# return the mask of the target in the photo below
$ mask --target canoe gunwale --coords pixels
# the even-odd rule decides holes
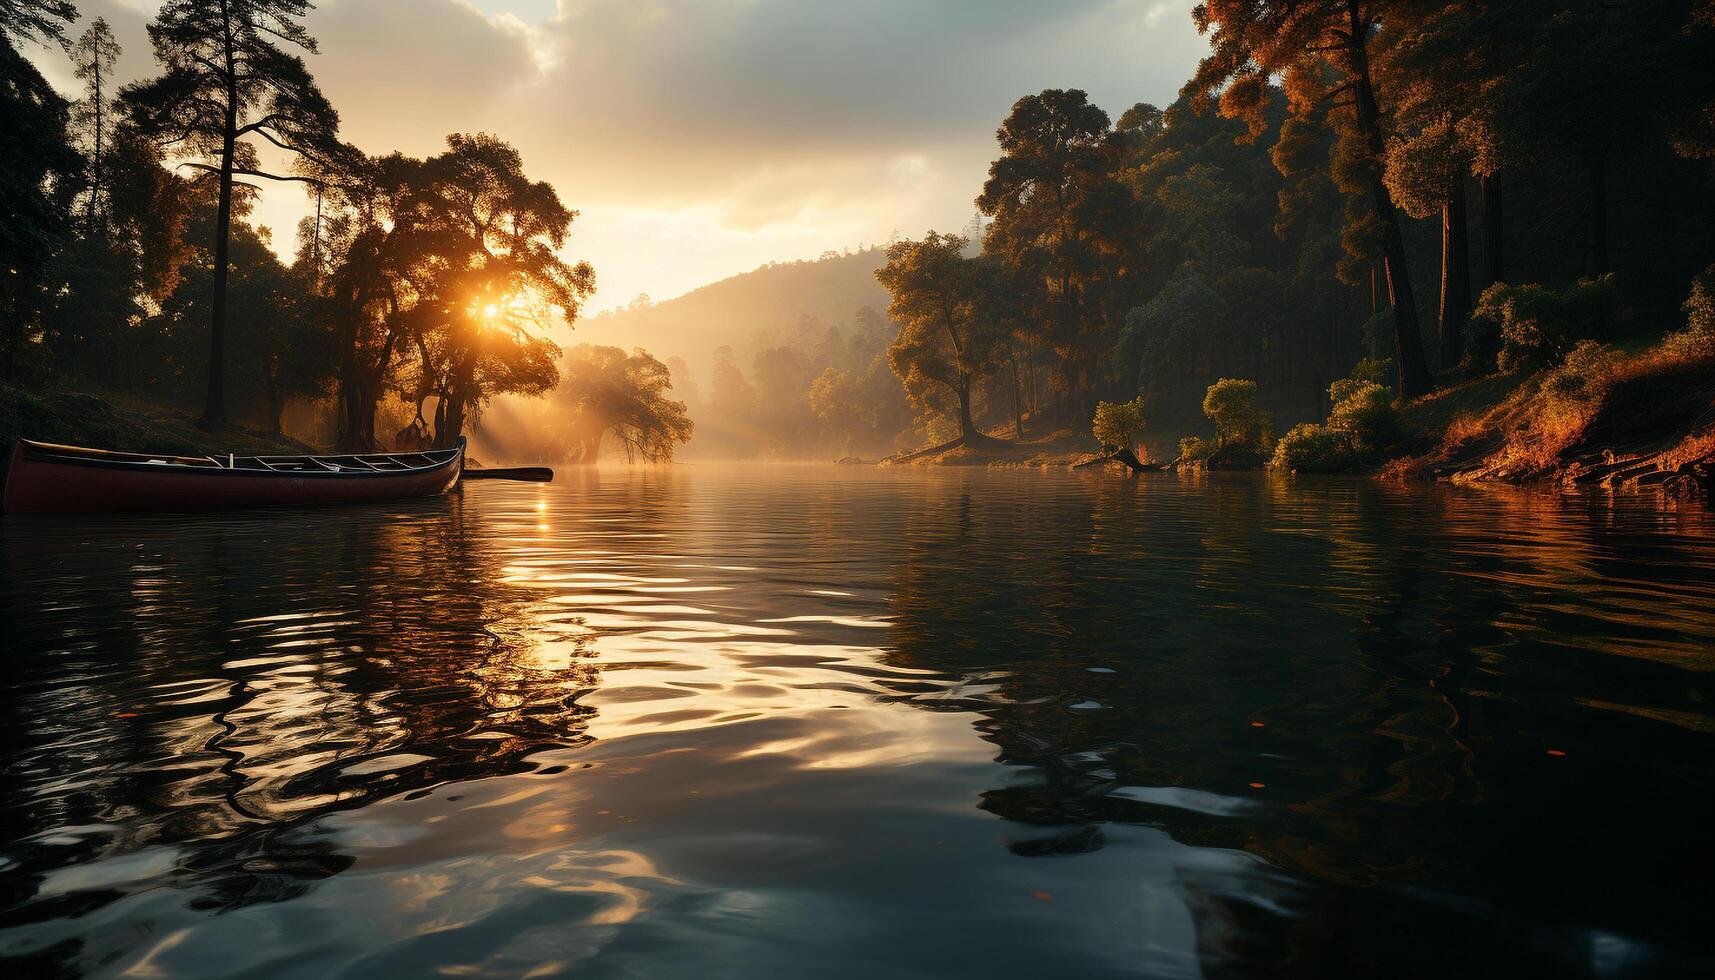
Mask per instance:
[[[115,511],[195,511],[259,507],[300,507],[393,500],[442,493],[456,486],[463,471],[465,441],[461,438],[453,449],[414,453],[228,457],[249,465],[229,466],[217,457],[198,458],[168,454],[126,454],[18,440],[12,451],[1,505],[7,513]],[[352,462],[367,457],[375,462],[360,467]],[[257,461],[276,462],[275,468],[256,465]],[[389,462],[399,468],[376,468]]]
[[[24,459],[33,463],[94,467],[152,474],[167,473],[208,477],[310,478],[314,479],[359,480],[409,477],[432,473],[457,464],[463,456],[464,442],[461,436],[460,444],[453,449],[391,454],[307,454],[296,456],[271,455],[261,456],[251,455],[236,457],[241,460],[300,462],[311,460],[322,462],[373,456],[409,456],[444,457],[421,465],[390,469],[368,469],[334,463],[341,468],[303,469],[281,469],[222,466],[216,457],[204,457],[205,463],[189,462],[197,458],[171,454],[124,453],[45,443],[24,439],[17,440]]]

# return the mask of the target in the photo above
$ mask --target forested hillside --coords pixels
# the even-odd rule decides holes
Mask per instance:
[[[699,381],[707,378],[717,346],[729,346],[746,365],[758,350],[797,330],[801,318],[808,317],[827,325],[850,325],[856,311],[864,307],[883,310],[889,299],[873,275],[886,259],[881,246],[852,251],[830,252],[815,260],[774,263],[700,287],[679,297],[657,302],[643,295],[624,307],[584,319],[577,325],[577,339],[594,343],[644,347],[661,356],[681,356]]]

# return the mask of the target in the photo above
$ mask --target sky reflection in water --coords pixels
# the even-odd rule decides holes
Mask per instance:
[[[473,485],[452,496],[385,507],[190,518],[4,520],[0,540],[9,669],[0,796],[0,954],[32,973],[365,976],[443,971],[489,975],[1420,975],[1486,966],[1593,976],[1676,975],[1712,962],[1699,895],[1711,870],[1707,803],[1715,738],[1715,523],[1702,509],[1336,481],[688,467],[656,472],[565,473],[554,486]]]

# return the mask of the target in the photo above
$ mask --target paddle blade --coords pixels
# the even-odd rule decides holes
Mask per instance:
[[[465,480],[492,479],[537,482],[551,482],[553,478],[553,470],[548,467],[516,467],[500,468],[468,468],[463,471],[461,478]]]

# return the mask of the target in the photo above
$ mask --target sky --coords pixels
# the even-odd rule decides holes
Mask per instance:
[[[305,22],[320,48],[305,61],[341,117],[341,136],[369,153],[435,154],[450,132],[493,132],[519,147],[530,176],[551,182],[578,216],[563,254],[595,265],[599,289],[586,312],[624,305],[643,292],[659,301],[771,261],[788,261],[935,229],[955,232],[968,222],[995,146],[994,131],[1016,98],[1048,88],[1082,88],[1114,118],[1135,102],[1169,103],[1207,46],[1191,26],[1189,0],[321,0]],[[105,15],[125,49],[118,73],[131,79],[154,71],[144,25],[157,5],[146,0],[77,0],[84,17],[71,33]],[[267,187],[256,220],[273,230],[276,249],[290,256],[307,200],[300,185]],[[56,50],[35,53],[46,74],[69,95],[75,91],[69,64]]]

